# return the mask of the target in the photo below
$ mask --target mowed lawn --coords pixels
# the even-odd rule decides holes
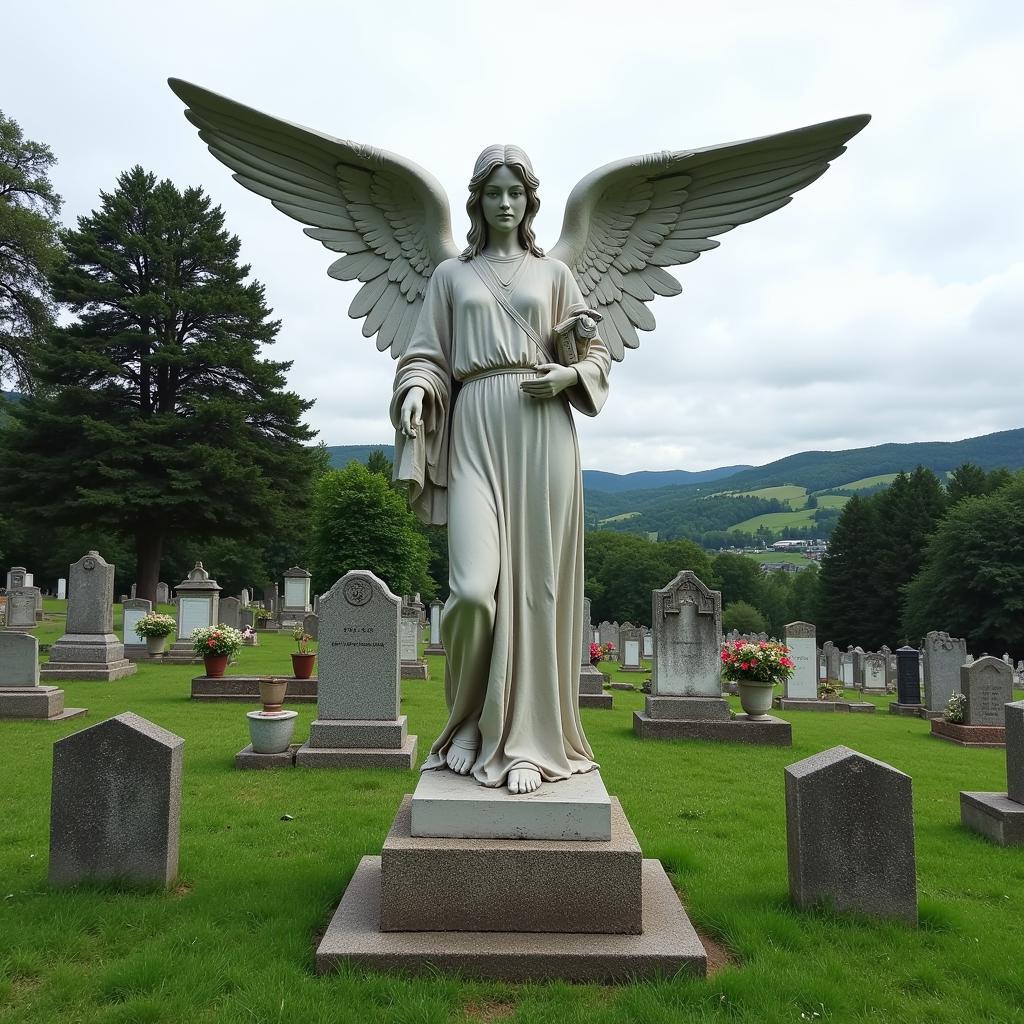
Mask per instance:
[[[243,704],[190,702],[189,681],[198,668],[143,665],[134,677],[113,683],[68,683],[67,703],[90,708],[89,718],[62,724],[1,721],[0,776],[4,784],[0,832],[0,1021],[217,1024],[371,1022],[414,1024],[483,1021],[675,1024],[679,1022],[999,1022],[1024,1021],[1024,850],[1001,849],[959,828],[958,789],[1004,790],[1003,751],[967,750],[930,738],[927,723],[880,713],[869,716],[795,712],[793,749],[635,740],[630,720],[643,695],[615,691],[612,711],[583,710],[583,720],[610,792],[619,797],[647,857],[662,859],[700,932],[727,949],[732,962],[706,981],[680,978],[622,987],[475,983],[444,976],[410,979],[350,970],[323,978],[312,971],[315,946],[361,856],[378,853],[402,796],[416,785],[415,771],[327,770],[235,771],[232,756],[248,742]],[[55,739],[129,709],[185,737],[179,882],[167,893],[94,888],[52,892],[46,885],[51,748]],[[794,910],[788,902],[783,770],[786,765],[841,742],[888,762],[913,776],[921,927]],[[421,759],[445,720],[441,659],[434,658],[431,680],[404,682],[402,709],[419,738]],[[244,649],[232,673],[287,673],[290,639],[262,633],[260,649]],[[316,708],[301,704],[297,739],[304,739]],[[44,640],[59,636],[61,624],[51,621],[38,630]]]

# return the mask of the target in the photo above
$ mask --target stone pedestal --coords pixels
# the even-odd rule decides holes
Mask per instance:
[[[672,697],[652,695],[647,697],[645,711],[633,713],[633,733],[641,739],[692,739],[780,746],[792,746],[792,725],[774,716],[753,719],[744,714],[732,716],[727,700],[720,697]]]
[[[920,703],[912,704],[901,703],[897,700],[889,703],[889,713],[909,717],[920,717],[923,707]]]
[[[773,705],[783,711],[804,710],[834,712],[861,713],[872,713],[876,712],[876,706],[870,702],[816,699],[797,699],[782,697],[776,697]]]
[[[309,740],[296,751],[295,765],[310,767],[388,767],[410,769],[415,765],[417,749],[417,737],[408,735],[407,716],[402,715],[395,721],[380,722],[364,720],[316,720],[310,724]]]
[[[706,954],[659,862],[645,859],[618,802],[608,796],[597,772],[562,783],[545,784],[536,795],[499,796],[468,778],[443,771],[425,773],[415,795],[405,797],[379,857],[363,857],[316,952],[317,971],[327,972],[344,963],[403,973],[456,972],[464,976],[489,979],[612,982],[672,975],[682,970],[702,978],[706,972]],[[566,827],[579,817],[571,810],[574,795],[585,797],[582,817],[607,839],[536,838]],[[415,833],[423,820],[433,823],[449,822],[454,830],[521,832],[523,838],[422,836]],[[607,808],[607,829],[594,813]],[[459,806],[440,807],[446,796]]]
[[[215,677],[201,675],[193,678],[191,682],[191,699],[202,701],[237,701],[251,703],[260,703],[259,686],[260,676],[242,676],[238,675]],[[317,697],[318,681],[316,677],[305,680],[289,679],[284,703],[314,703]]]
[[[64,690],[53,686],[22,686],[8,687],[0,686],[0,718],[38,719],[55,722],[87,715],[87,708],[65,708],[64,703]]]
[[[960,791],[961,822],[965,827],[986,837],[1001,846],[1024,846],[1024,804],[1011,800],[1006,793]]]
[[[580,674],[578,703],[579,707],[609,709],[613,707],[612,695],[605,693],[603,688],[604,678],[598,669],[589,664],[581,668]]]

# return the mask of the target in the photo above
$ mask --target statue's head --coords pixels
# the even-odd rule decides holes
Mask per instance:
[[[513,145],[492,145],[483,150],[477,159],[469,186],[469,194],[466,206],[471,226],[467,237],[468,245],[459,258],[467,260],[480,253],[487,243],[489,226],[506,227],[514,224],[518,228],[519,241],[526,250],[537,256],[543,256],[543,250],[538,246],[531,226],[540,206],[538,193],[539,181],[535,174],[529,157],[520,147]]]

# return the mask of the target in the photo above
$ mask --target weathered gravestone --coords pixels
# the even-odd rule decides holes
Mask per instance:
[[[24,632],[36,627],[36,592],[34,587],[20,587],[7,590],[6,619],[5,630]]]
[[[953,693],[960,691],[960,671],[967,658],[966,640],[950,637],[948,633],[940,631],[930,631],[922,641],[922,649],[924,688],[924,703],[927,714],[931,717],[941,717]]]
[[[310,726],[309,741],[296,752],[296,764],[314,767],[350,766],[411,768],[415,760],[417,737],[408,735],[406,716],[399,714],[400,661],[399,650],[399,623],[401,616],[401,599],[390,592],[385,583],[368,571],[352,570],[321,597],[320,608],[317,718]]]
[[[248,588],[242,588],[240,595],[240,608],[246,608],[250,605],[251,601],[250,593]]]
[[[643,637],[642,654],[644,659],[649,660],[653,657],[653,634],[645,627]]]
[[[961,690],[967,699],[965,718],[965,724],[971,726],[1004,727],[1005,705],[1012,701],[1012,669],[999,659],[990,656],[981,658],[969,666],[960,666],[960,682]]]
[[[844,688],[853,688],[853,654],[851,650],[840,654],[840,673],[839,678],[842,683]]]
[[[69,886],[85,881],[121,880],[141,884],[170,885],[177,876],[183,739],[134,714],[125,713],[59,740],[54,746],[52,786],[49,881],[56,886]]]
[[[864,688],[865,693],[884,693],[886,689],[887,668],[885,655],[878,653],[866,653],[863,659]]]
[[[633,712],[634,733],[641,738],[688,738],[791,746],[791,725],[771,715],[753,719],[744,714],[733,718],[728,703],[722,696],[721,663],[721,594],[706,587],[691,570],[681,571],[664,589],[652,591],[653,652],[651,689],[643,712]]]
[[[893,917],[917,924],[917,897],[911,778],[893,767],[841,745],[785,768],[788,861],[790,897],[801,910],[825,901],[840,911],[851,911],[877,917]]]
[[[591,664],[590,655],[590,646],[594,631],[591,618],[591,602],[589,598],[584,597],[582,611],[582,634],[580,652],[580,667],[578,701],[580,707],[611,709],[614,703],[611,696],[603,691],[604,677],[597,667]]]
[[[643,631],[638,627],[620,628],[619,638],[620,671],[637,673],[645,671],[642,664],[642,653]]]
[[[0,632],[0,718],[28,718],[60,721],[86,714],[85,708],[64,708],[64,691],[56,687],[40,685],[40,669],[38,659],[38,639],[31,634],[18,632]]]
[[[235,629],[240,629],[240,619],[241,603],[239,598],[233,597],[227,597],[219,599],[219,606],[218,617],[219,623]]]
[[[864,663],[865,651],[859,646],[853,648],[851,653],[852,661],[852,686],[856,689],[864,689]]]
[[[91,551],[70,566],[66,632],[51,648],[49,659],[40,672],[43,680],[77,679],[107,681],[119,679],[137,673],[137,666],[125,658],[124,647],[113,632],[113,600],[115,567],[107,562],[95,551]]]
[[[165,582],[158,582],[156,592],[156,601],[157,605],[165,605],[170,603],[171,598],[169,585]]]
[[[784,642],[791,652],[791,656],[796,666],[792,676],[783,683],[784,700],[816,700],[818,695],[818,680],[815,626],[810,623],[799,621],[784,625]]]
[[[34,586],[34,581],[33,574],[27,572],[25,567],[17,566],[11,568],[7,574],[6,589],[9,591],[13,589],[19,589]]]
[[[960,797],[962,825],[985,836],[1002,846],[1024,846],[1024,700],[1006,704],[1004,708],[1004,723],[1006,750],[1007,791],[1003,793],[961,791]]]
[[[825,666],[826,678],[832,680],[839,681],[841,677],[841,671],[840,652],[832,641],[827,641],[823,646],[823,654],[825,661]]]
[[[429,679],[429,670],[427,665],[419,656],[420,611],[412,602],[403,604],[401,609],[400,634],[401,678],[414,679]]]
[[[134,659],[144,656],[146,651],[146,641],[135,633],[135,625],[145,616],[152,613],[152,603],[148,600],[131,597],[123,603],[123,613],[122,634],[126,655]]]
[[[312,613],[308,613],[303,619],[303,632],[312,638],[313,641],[318,640],[319,634],[319,615]]]
[[[57,600],[66,600],[67,594],[67,578],[59,578],[57,586]]]
[[[443,611],[444,603],[438,599],[434,599],[430,604],[429,613],[429,642],[425,650],[425,654],[436,655],[443,655],[445,651],[441,637],[441,618]]]
[[[618,627],[617,623],[611,623],[606,620],[598,624],[599,641],[601,645],[609,644],[616,645],[618,640]]]

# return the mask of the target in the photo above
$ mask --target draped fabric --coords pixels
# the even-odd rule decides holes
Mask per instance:
[[[397,368],[391,415],[397,430],[403,399],[412,385],[424,387],[424,424],[415,440],[397,435],[395,476],[409,483],[412,505],[423,522],[449,524],[450,594],[442,615],[441,633],[447,655],[446,690],[449,720],[422,767],[442,767],[452,738],[467,724],[478,720],[481,745],[471,774],[484,785],[501,786],[512,768],[534,766],[548,782],[596,768],[578,713],[579,655],[583,625],[583,500],[578,446],[570,405],[593,417],[606,401],[611,356],[599,338],[592,342],[586,358],[576,365],[581,382],[552,399],[534,399],[519,390],[538,362],[549,361],[495,299],[469,263],[449,259],[433,273],[417,327]],[[568,268],[559,261],[529,255],[491,263],[513,306],[544,341],[581,295]]]

